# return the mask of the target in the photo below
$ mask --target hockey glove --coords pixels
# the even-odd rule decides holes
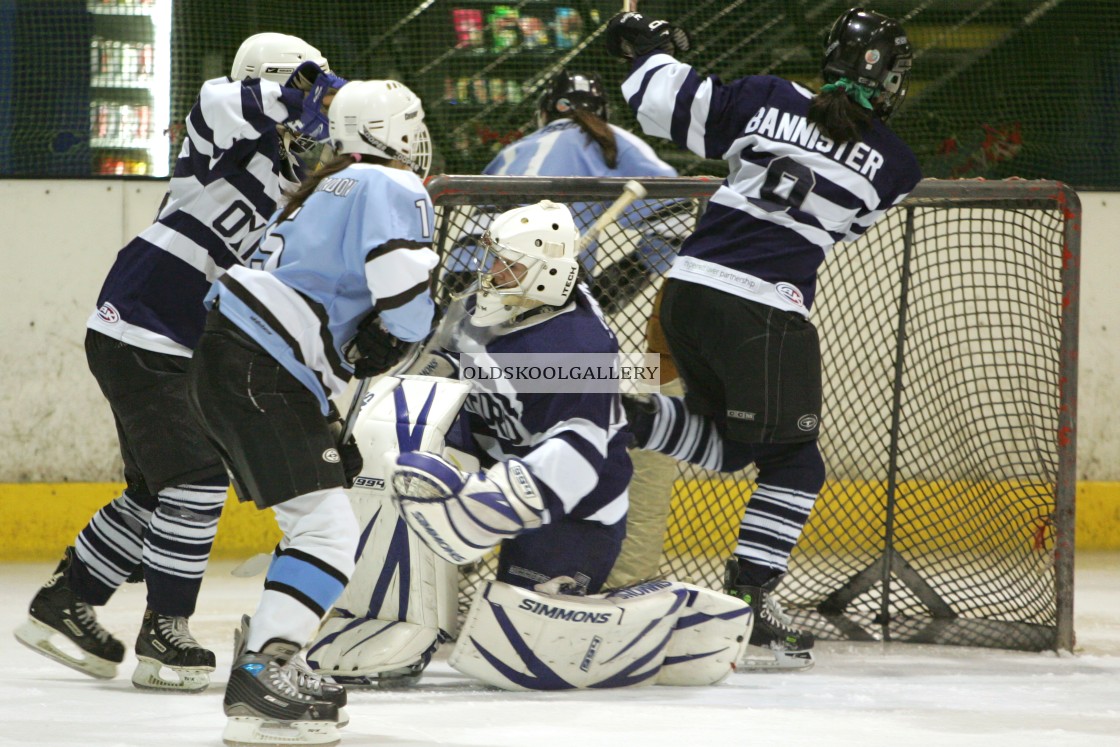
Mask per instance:
[[[631,59],[655,52],[661,52],[672,55],[686,52],[691,48],[687,34],[681,29],[674,27],[666,21],[648,18],[637,12],[627,12],[616,15],[609,20],[606,31],[607,52],[613,56]]]
[[[336,93],[347,81],[331,73],[323,71],[314,63],[306,62],[301,64],[292,78],[297,88],[303,90],[302,85],[309,85],[305,96],[297,129],[300,136],[317,142],[326,142],[329,138],[329,120],[325,98]]]
[[[408,351],[409,344],[395,337],[381,325],[377,313],[372,311],[359,325],[355,336],[348,345],[345,351],[346,358],[354,367],[355,376],[359,378],[369,378],[386,372],[402,359]]]
[[[285,87],[295,88],[305,93],[310,92],[313,84],[323,72],[322,68],[316,63],[312,61],[305,61],[299,65],[295,71],[285,83]]]

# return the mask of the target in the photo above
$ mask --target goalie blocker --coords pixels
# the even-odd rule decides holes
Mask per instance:
[[[587,597],[545,593],[491,580],[482,587],[472,606],[449,661],[452,668],[504,690],[539,690],[598,689],[648,685],[702,686],[718,684],[730,674],[745,651],[753,623],[751,606],[736,598],[704,588],[671,581],[655,581]],[[556,585],[566,579],[555,579],[537,589]]]

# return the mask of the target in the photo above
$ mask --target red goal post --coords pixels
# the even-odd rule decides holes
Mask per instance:
[[[1071,187],[1052,181],[927,180],[856,243],[839,246],[823,264],[812,318],[821,333],[825,388],[821,445],[829,477],[777,593],[796,623],[825,639],[889,640],[1032,650],[1072,650],[1080,203]],[[659,573],[719,589],[754,473],[713,474],[685,465],[665,491],[667,506]],[[567,203],[585,225],[619,194],[627,179],[437,176],[427,183],[437,210],[436,244],[442,260],[470,245],[489,212],[544,199]],[[660,276],[641,288],[605,283],[604,268],[620,263],[650,233],[688,235],[721,180],[709,178],[639,179],[649,192],[638,217],[601,236],[594,272],[605,298],[620,300],[609,318],[625,353],[646,350],[646,324]],[[461,602],[466,605],[479,580],[494,571],[492,559],[463,574]]]

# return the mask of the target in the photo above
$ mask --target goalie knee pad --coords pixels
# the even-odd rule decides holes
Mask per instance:
[[[649,684],[696,685],[716,684],[728,676],[750,637],[751,610],[744,602],[698,587],[670,581],[655,581],[609,593],[584,597],[549,594],[489,581],[477,595],[448,663],[459,671],[506,690],[552,690],[623,687]]]

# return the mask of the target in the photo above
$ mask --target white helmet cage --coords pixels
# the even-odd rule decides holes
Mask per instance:
[[[472,325],[485,327],[506,322],[530,309],[544,305],[558,306],[566,302],[577,284],[579,267],[577,259],[580,235],[569,208],[565,205],[545,200],[535,204],[507,211],[497,216],[480,239],[480,244],[486,255],[480,268],[475,311],[472,317]]]
[[[331,141],[336,154],[350,153],[367,154],[399,161],[423,178],[427,176],[432,154],[430,136],[424,120],[424,112],[420,98],[403,84],[392,80],[351,81],[339,90],[332,102],[329,112]]]
[[[240,46],[235,56],[230,74],[231,80],[240,81],[247,77],[264,79],[284,85],[302,62],[309,61],[315,62],[324,72],[330,72],[329,64],[320,51],[298,37],[274,32],[264,32],[249,37]]]

